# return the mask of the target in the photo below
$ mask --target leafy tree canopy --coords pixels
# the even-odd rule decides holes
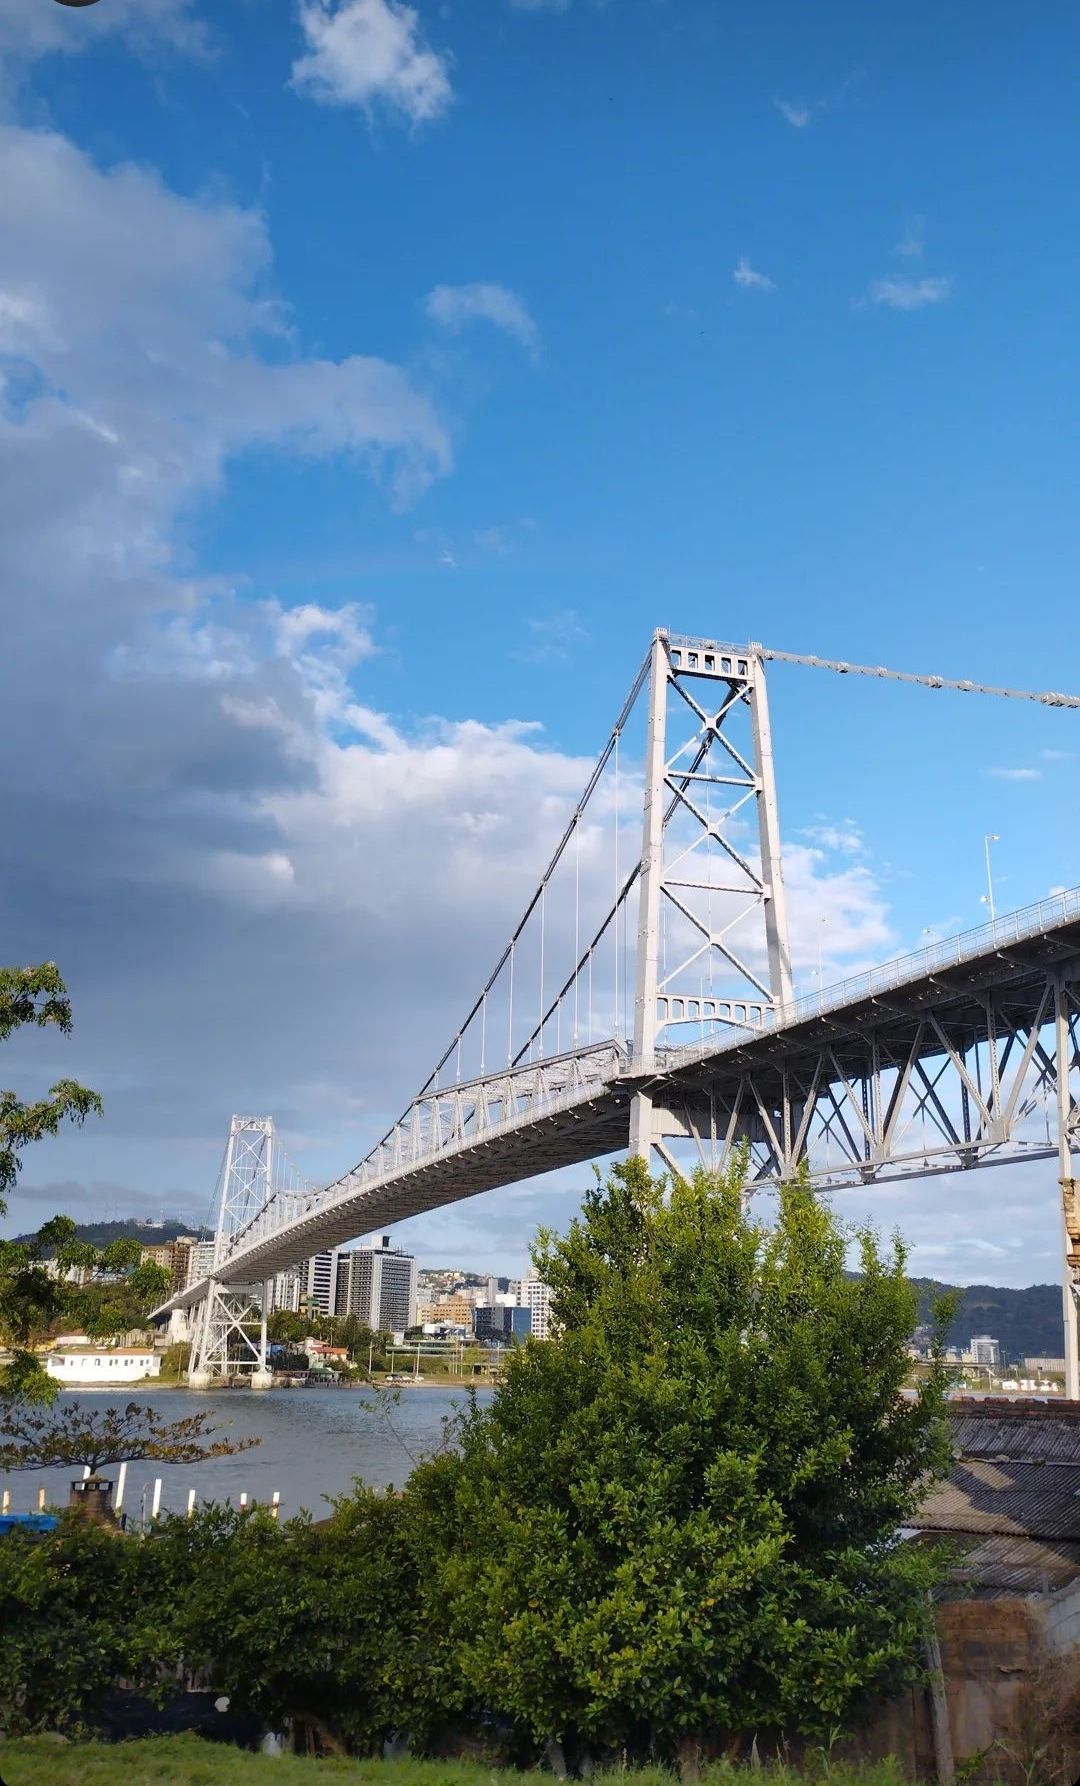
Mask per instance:
[[[915,1667],[936,1559],[895,1536],[947,1456],[941,1368],[908,1399],[906,1343],[916,1311],[899,1240],[886,1250],[870,1230],[849,1234],[803,1182],[785,1186],[771,1227],[746,1206],[741,1160],[725,1176],[658,1182],[633,1158],[594,1190],[566,1239],[543,1235],[534,1260],[553,1292],[560,1336],[513,1352],[497,1399],[465,1421],[461,1456],[416,1472],[409,1493],[430,1501],[455,1538],[431,1571],[432,1593],[451,1609],[462,1677],[477,1697],[533,1732],[606,1751],[652,1752],[712,1733],[777,1728],[814,1736],[845,1720],[859,1697],[895,1683]],[[844,1271],[850,1243],[858,1252],[859,1277]]]
[[[167,1275],[159,1267],[142,1264],[139,1242],[118,1239],[100,1250],[78,1239],[74,1222],[59,1215],[26,1241],[0,1241],[0,1343],[11,1350],[11,1360],[0,1369],[0,1399],[49,1403],[59,1390],[31,1349],[62,1320],[77,1322],[91,1337],[105,1338],[135,1326],[167,1291]],[[16,1183],[24,1147],[58,1131],[67,1120],[81,1125],[88,1115],[103,1111],[99,1096],[66,1078],[53,1085],[46,1099],[26,1103],[13,1092],[0,1090],[0,1215],[6,1208],[5,1195]],[[25,968],[0,968],[0,1042],[24,1026],[54,1027],[66,1034],[72,1029],[71,1005],[62,978],[53,962]],[[97,1273],[104,1281],[78,1285],[63,1275],[79,1268]]]
[[[91,1113],[102,1114],[101,1098],[72,1080],[57,1081],[45,1099],[26,1104],[11,1091],[0,1091],[0,1214],[6,1207],[5,1197],[15,1184],[21,1164],[19,1153],[29,1144],[55,1132],[68,1120],[81,1124]],[[63,980],[53,962],[20,969],[0,967],[0,1041],[6,1040],[17,1029],[26,1026],[55,1027],[68,1034],[72,1027],[71,1007]]]

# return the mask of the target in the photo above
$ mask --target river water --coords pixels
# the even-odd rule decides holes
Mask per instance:
[[[178,1513],[186,1507],[189,1489],[195,1488],[197,1499],[238,1502],[243,1492],[251,1501],[268,1502],[277,1490],[285,1516],[306,1509],[317,1519],[329,1512],[328,1497],[348,1493],[357,1477],[373,1487],[403,1483],[417,1459],[437,1448],[443,1440],[443,1421],[467,1403],[466,1390],[418,1385],[403,1390],[386,1417],[361,1389],[297,1388],[258,1392],[239,1390],[206,1393],[137,1387],[118,1392],[74,1391],[61,1393],[53,1407],[58,1411],[75,1402],[97,1411],[134,1402],[150,1406],[166,1422],[206,1411],[222,1438],[256,1437],[261,1441],[256,1449],[186,1467],[132,1461],[128,1466],[123,1508],[135,1523],[150,1509],[154,1478],[162,1478],[162,1507]],[[66,1504],[71,1480],[82,1475],[81,1468],[0,1475],[0,1488],[10,1489],[12,1511],[36,1509],[39,1486],[44,1486],[49,1505]],[[477,1390],[480,1400],[490,1400],[490,1388]],[[116,1480],[116,1466],[102,1472]]]

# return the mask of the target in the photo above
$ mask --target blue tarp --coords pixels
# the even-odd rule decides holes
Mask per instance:
[[[33,1512],[35,1513],[12,1513],[0,1515],[0,1536],[14,1530],[25,1530],[35,1532],[46,1532],[54,1530],[59,1522],[55,1514]]]

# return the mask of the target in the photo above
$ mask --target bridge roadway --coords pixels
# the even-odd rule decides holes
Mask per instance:
[[[751,1143],[752,1176],[760,1186],[775,1184],[817,1137],[813,1177],[824,1189],[1058,1154],[1057,1135],[1037,1132],[1031,1085],[1055,1097],[1054,988],[1074,1002],[1066,1049],[1070,1070],[1080,1063],[1080,889],[1075,889],[791,1003],[763,1030],[734,1029],[689,1047],[667,1050],[650,1074],[636,1073],[625,1046],[610,1042],[426,1094],[367,1160],[323,1191],[270,1205],[236,1236],[214,1272],[218,1283],[254,1285],[315,1253],[432,1209],[557,1168],[582,1164],[628,1146],[631,1098],[644,1090],[671,1115],[666,1131],[722,1152],[742,1136]],[[206,1300],[206,1278],[162,1304],[156,1319]],[[1080,1148],[1076,1094],[1069,1110],[1070,1142]],[[922,1114],[917,1135],[905,1099]]]

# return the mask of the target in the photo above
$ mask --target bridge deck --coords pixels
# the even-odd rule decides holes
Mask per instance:
[[[788,1075],[811,1078],[824,1057],[840,1079],[865,1074],[869,1050],[879,1050],[887,1063],[907,1055],[939,1055],[949,1045],[961,1052],[986,1031],[990,1005],[1000,1035],[1029,1033],[1040,1020],[1049,969],[1080,960],[1080,890],[1075,890],[854,978],[783,1009],[768,1030],[730,1034],[666,1053],[658,1070],[646,1076],[623,1070],[604,1083],[568,1090],[544,1109],[509,1117],[476,1136],[446,1143],[420,1160],[362,1183],[340,1180],[323,1205],[234,1253],[218,1270],[223,1282],[255,1283],[319,1251],[431,1209],[556,1168],[580,1164],[627,1146],[632,1093],[650,1085],[660,1101],[688,1108],[731,1098],[740,1081],[752,1074],[759,1096],[780,1102]],[[204,1300],[205,1279],[188,1287],[155,1312],[157,1317]],[[974,1155],[952,1165],[981,1163]]]

